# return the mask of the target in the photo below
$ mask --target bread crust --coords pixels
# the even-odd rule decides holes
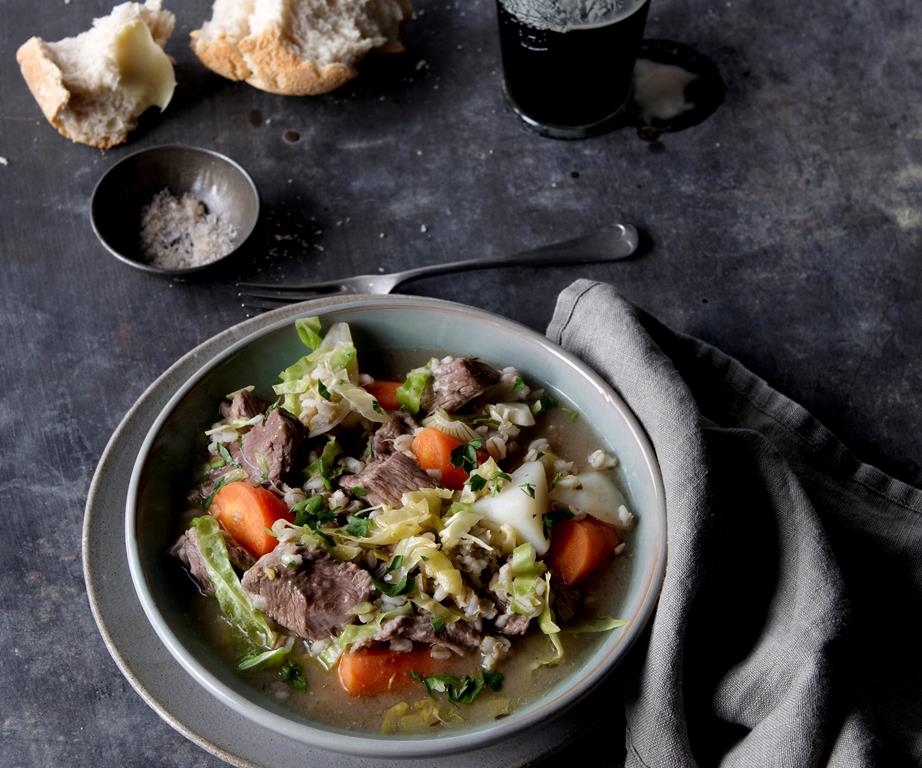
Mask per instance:
[[[200,34],[200,29],[191,33],[192,40],[190,44],[194,53],[206,67],[225,78],[237,81],[245,80],[252,74],[239,49],[235,40],[226,37],[212,38],[203,38]]]
[[[32,37],[17,50],[16,58],[23,76],[32,94],[46,118],[58,131],[67,136],[62,126],[59,116],[69,103],[71,95],[69,90],[63,85],[63,74],[53,59],[44,41],[37,37]]]
[[[357,70],[341,63],[335,63],[319,67],[312,62],[300,59],[286,44],[282,29],[276,25],[271,25],[260,36],[243,38],[238,45],[253,73],[245,80],[254,87],[273,93],[287,95],[318,95],[338,88],[357,74]]]
[[[357,68],[337,62],[321,66],[301,58],[288,46],[284,30],[275,23],[256,36],[250,35],[237,40],[224,36],[204,37],[199,29],[191,33],[191,46],[194,53],[205,66],[220,75],[232,80],[241,80],[258,89],[276,94],[298,96],[323,94],[336,89],[355,77],[358,73]],[[379,52],[396,53],[405,50],[399,40],[394,39],[375,49]],[[404,17],[401,27],[412,14],[411,0],[399,0]]]

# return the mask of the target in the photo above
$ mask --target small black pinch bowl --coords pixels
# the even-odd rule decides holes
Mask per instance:
[[[106,249],[119,260],[139,270],[173,277],[195,273],[221,263],[238,250],[253,232],[259,216],[260,205],[258,191],[251,177],[238,163],[215,151],[183,145],[165,145],[140,150],[120,160],[107,171],[98,182],[92,196],[90,211],[91,222],[96,236]],[[145,259],[140,246],[141,210],[157,193],[166,188],[176,197],[188,193],[204,203],[208,213],[214,213],[232,225],[236,231],[231,251],[219,258],[197,266],[177,269],[155,266]]]

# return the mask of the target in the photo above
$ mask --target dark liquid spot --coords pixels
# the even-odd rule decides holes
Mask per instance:
[[[652,153],[658,154],[664,152],[666,148],[664,143],[656,139],[652,139],[648,145],[648,150]]]
[[[283,140],[289,143],[297,143],[300,139],[300,134],[296,131],[290,129],[285,131],[282,135]]]
[[[578,171],[574,170],[570,172],[570,177],[574,179],[575,179],[579,178],[580,174]]]
[[[258,110],[252,110],[249,114],[249,121],[252,127],[258,127],[262,126],[263,122],[263,118],[262,113]]]

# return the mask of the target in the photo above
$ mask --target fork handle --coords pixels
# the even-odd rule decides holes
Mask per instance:
[[[397,286],[404,282],[434,275],[489,268],[516,266],[560,265],[616,261],[629,257],[637,248],[639,237],[635,227],[628,224],[621,224],[581,237],[559,242],[507,256],[476,258],[423,266],[393,273]]]

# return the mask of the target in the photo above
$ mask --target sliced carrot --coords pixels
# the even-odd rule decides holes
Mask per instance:
[[[578,520],[566,520],[556,523],[551,530],[551,545],[545,559],[551,570],[561,576],[566,583],[572,585],[582,580],[602,565],[618,544],[620,539],[613,527],[592,517],[588,517]]]
[[[281,518],[293,521],[293,516],[284,501],[265,488],[251,485],[245,481],[237,481],[228,484],[219,489],[212,500],[210,510],[235,540],[255,557],[260,557],[274,549],[278,540],[266,531],[275,521]]]
[[[432,658],[429,647],[417,647],[405,652],[396,652],[387,647],[376,647],[344,654],[341,658],[338,667],[339,680],[344,690],[352,696],[369,696],[407,687],[415,682],[409,673],[416,672],[421,675],[433,674],[443,662]]]
[[[364,387],[378,402],[381,407],[387,411],[400,409],[400,404],[397,398],[396,392],[403,382],[381,380],[377,380],[364,386]]]
[[[414,438],[411,448],[422,468],[426,470],[439,470],[442,475],[441,486],[455,490],[461,489],[467,479],[468,474],[463,468],[452,465],[451,460],[451,452],[463,444],[461,441],[434,428],[429,427],[421,430]]]

